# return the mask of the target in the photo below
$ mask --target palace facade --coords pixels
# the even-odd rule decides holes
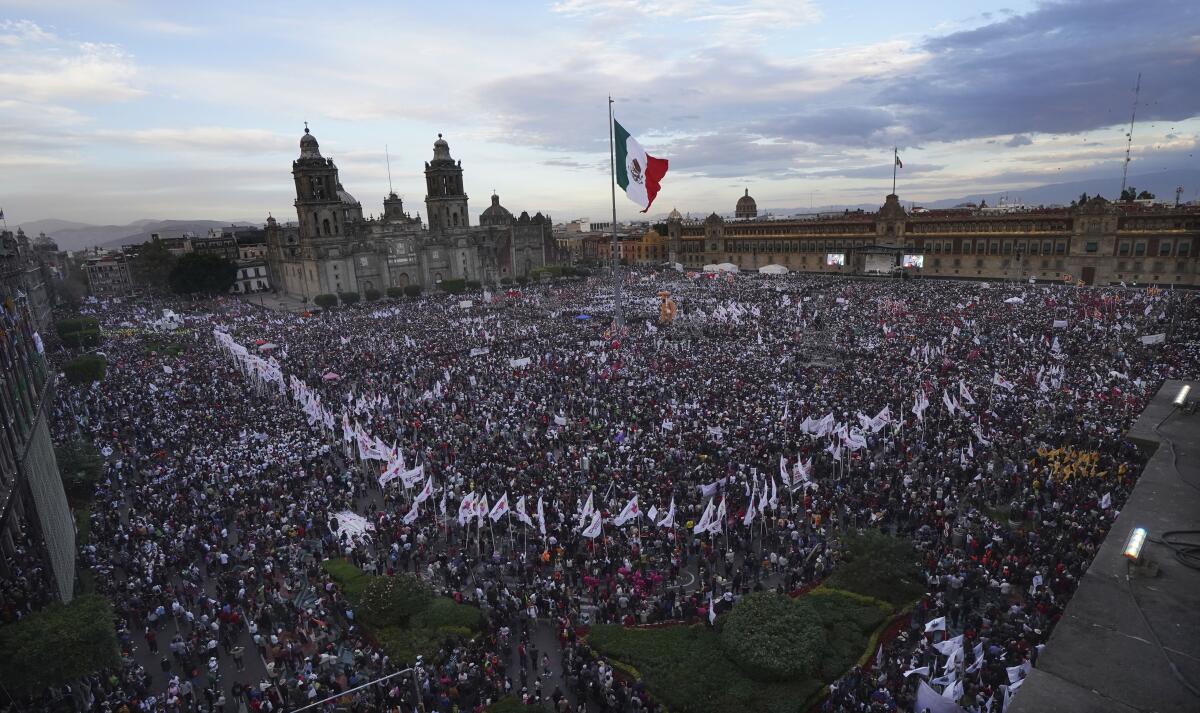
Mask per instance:
[[[793,271],[850,274],[879,274],[901,269],[902,264],[919,262],[922,266],[908,268],[913,274],[967,279],[1080,280],[1088,284],[1131,283],[1200,286],[1197,253],[1200,242],[1200,206],[1148,206],[1137,203],[1112,203],[1098,196],[1070,208],[1042,208],[1007,211],[971,208],[906,212],[896,195],[888,195],[883,206],[875,213],[857,212],[814,218],[766,219],[753,217],[747,193],[738,202],[736,214],[748,217],[729,221],[714,213],[703,220],[687,220],[676,210],[667,219],[669,259],[691,270],[727,261],[746,271],[777,263]]]
[[[481,213],[477,226],[471,224],[461,162],[453,159],[447,142],[440,135],[434,143],[432,160],[425,163],[426,194],[425,200],[427,223],[405,211],[402,200],[392,192],[383,201],[383,212],[377,217],[364,218],[362,206],[343,186],[333,159],[321,156],[318,143],[307,127],[300,141],[300,154],[292,166],[296,195],[297,223],[282,224],[270,217],[266,227],[267,256],[274,285],[286,294],[308,300],[319,294],[378,291],[411,285],[434,286],[442,280],[459,279],[497,285],[502,278],[526,276],[535,269],[557,263],[557,249],[549,216],[522,214],[515,218],[493,194],[490,206]]]

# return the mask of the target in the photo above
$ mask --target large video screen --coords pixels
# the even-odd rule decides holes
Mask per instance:
[[[845,265],[845,253],[831,253],[826,255],[826,262],[827,266],[837,266],[841,267]]]
[[[922,255],[902,255],[902,266],[905,268],[923,268],[924,256]]]

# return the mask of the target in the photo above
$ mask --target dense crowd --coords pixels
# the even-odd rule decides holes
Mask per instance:
[[[62,389],[55,416],[56,439],[81,431],[104,454],[105,466],[82,559],[119,613],[124,666],[95,676],[77,697],[94,711],[291,710],[417,663],[391,660],[355,623],[353,608],[320,563],[340,555],[369,573],[411,572],[487,613],[484,636],[446,647],[415,671],[351,693],[353,710],[479,710],[506,693],[562,711],[656,710],[641,681],[626,680],[582,643],[579,629],[598,622],[706,621],[752,590],[793,591],[819,581],[839,565],[843,533],[874,527],[918,544],[926,590],[908,625],[866,670],[856,668],[831,686],[823,711],[912,710],[919,680],[946,689],[968,710],[998,710],[1020,685],[1140,472],[1141,456],[1123,434],[1165,378],[1195,378],[1200,360],[1200,319],[1191,293],[1010,284],[685,276],[630,276],[624,330],[611,325],[612,297],[601,280],[547,285],[516,292],[371,303],[312,316],[273,312],[226,299],[184,305],[143,300],[91,306],[106,330],[107,377],[91,387]],[[181,329],[163,334],[145,329],[166,306],[179,312]],[[658,291],[666,289],[679,308],[675,322],[658,325]],[[20,581],[4,583],[6,608],[22,605]],[[948,665],[945,640],[960,642]]]

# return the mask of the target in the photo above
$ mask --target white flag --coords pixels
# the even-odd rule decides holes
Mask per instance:
[[[496,501],[489,514],[490,519],[494,522],[498,520],[510,511],[507,498],[507,492],[500,499]]]
[[[539,496],[537,507],[537,514],[540,532],[544,537],[546,534],[545,518],[543,506],[543,501],[541,496]]]
[[[602,526],[602,518],[600,512],[597,511],[592,514],[592,521],[590,525],[582,531],[583,536],[588,538],[593,539],[601,534]]]
[[[414,503],[418,504],[423,502],[431,496],[433,492],[432,478],[430,476],[422,489],[414,498]]]
[[[694,534],[699,534],[708,531],[711,522],[713,518],[713,511],[714,505],[712,500],[709,500],[700,520],[694,527],[693,530]]]
[[[637,502],[638,498],[635,494],[621,512],[613,521],[614,526],[622,526],[631,520],[636,520],[640,517],[640,513]]]
[[[419,502],[414,501],[413,505],[409,512],[404,516],[403,520],[404,524],[412,524],[417,518],[419,514]]]
[[[458,511],[458,521],[460,526],[467,524],[474,514],[474,503],[477,495],[473,492],[466,495],[461,502]]]
[[[946,631],[946,619],[944,616],[933,619],[926,623],[924,630],[924,633],[929,633],[937,631]]]
[[[521,495],[516,504],[515,513],[518,520],[528,526],[532,526],[532,520],[526,511],[526,497]]]
[[[669,528],[673,528],[675,523],[675,504],[672,497],[667,511],[663,518],[657,522],[659,527]]]

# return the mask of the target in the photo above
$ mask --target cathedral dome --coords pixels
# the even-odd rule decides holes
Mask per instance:
[[[682,220],[683,216],[677,209],[673,208],[671,212],[668,214],[667,219],[669,221],[678,221]]]
[[[340,201],[345,204],[352,205],[357,205],[358,203],[352,195],[345,190],[340,182],[337,185],[337,193]]]
[[[303,137],[300,140],[301,158],[322,158],[319,149],[319,145],[315,137],[310,132],[306,124]]]
[[[43,232],[33,239],[32,244],[35,249],[56,252],[58,251],[57,243]]]
[[[740,219],[753,218],[757,217],[757,209],[756,202],[748,193],[748,189],[746,189],[744,195],[737,200],[735,212],[736,217]]]
[[[448,144],[439,132],[438,138],[434,143],[434,160],[452,160]]]
[[[500,225],[512,222],[512,214],[500,204],[498,195],[494,194],[491,197],[491,205],[482,212],[480,216],[480,221],[481,225]]]

